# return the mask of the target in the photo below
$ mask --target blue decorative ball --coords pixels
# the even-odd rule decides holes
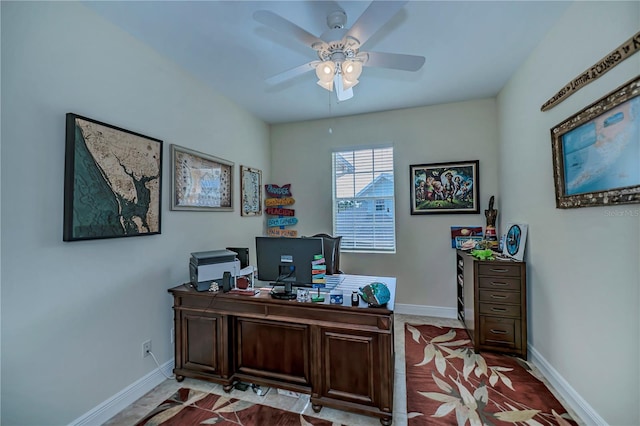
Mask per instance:
[[[378,282],[373,282],[360,288],[360,294],[363,300],[373,307],[380,307],[386,305],[389,301],[391,297],[390,292],[388,288],[384,283]]]

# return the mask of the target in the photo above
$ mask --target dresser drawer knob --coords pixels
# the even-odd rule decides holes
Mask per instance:
[[[507,297],[508,296],[502,295],[498,295],[492,294],[490,297],[494,299],[506,299]]]
[[[492,311],[497,312],[504,312],[508,311],[504,308],[496,308],[495,307],[491,308]]]
[[[509,283],[502,282],[498,282],[492,281],[491,284],[495,286],[507,286],[508,284]]]
[[[503,334],[501,335],[507,334],[507,332],[503,330],[501,330],[491,329],[490,331],[494,334]]]
[[[493,269],[493,268],[489,270],[492,272],[503,273],[508,272],[508,269]]]

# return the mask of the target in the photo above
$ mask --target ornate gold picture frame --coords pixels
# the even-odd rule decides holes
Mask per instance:
[[[556,208],[574,208],[607,205],[640,203],[640,168],[638,164],[640,157],[640,76],[638,76],[551,129],[552,149],[556,204]]]

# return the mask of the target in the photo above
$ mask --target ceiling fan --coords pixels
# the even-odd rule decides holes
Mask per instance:
[[[275,85],[315,69],[318,80],[317,84],[329,91],[335,90],[339,102],[353,97],[353,86],[357,85],[363,66],[387,68],[409,71],[417,71],[424,65],[425,57],[404,54],[363,51],[359,49],[409,1],[373,1],[363,13],[349,29],[345,28],[347,17],[345,12],[340,9],[330,12],[327,17],[328,30],[318,37],[310,33],[288,20],[272,12],[265,10],[256,11],[253,16],[255,20],[283,33],[290,35],[298,41],[316,51],[319,60],[314,60],[266,79],[266,83]]]

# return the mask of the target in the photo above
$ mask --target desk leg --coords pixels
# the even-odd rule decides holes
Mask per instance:
[[[382,418],[381,417],[380,422],[383,426],[390,426],[392,423],[392,418]]]
[[[312,408],[314,412],[319,413],[321,410],[323,406],[321,405],[316,404],[312,404]]]
[[[230,393],[231,391],[234,387],[233,383],[229,383],[231,384],[223,385],[223,389],[225,392],[226,393]]]

